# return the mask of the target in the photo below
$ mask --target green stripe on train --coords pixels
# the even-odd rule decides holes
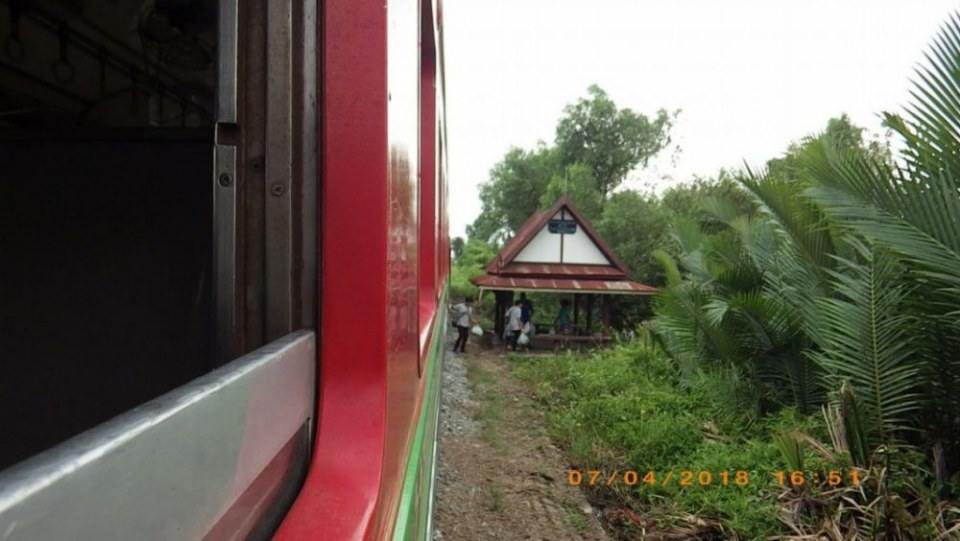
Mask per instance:
[[[443,355],[443,339],[446,332],[447,314],[445,293],[439,302],[427,359],[426,385],[415,436],[410,449],[404,475],[404,480],[397,518],[392,539],[408,541],[428,541],[430,526],[434,485],[434,469],[435,449],[437,441],[440,387]]]

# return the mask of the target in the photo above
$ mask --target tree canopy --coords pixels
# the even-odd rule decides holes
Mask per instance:
[[[628,173],[639,165],[643,166],[670,143],[669,133],[678,112],[670,114],[661,108],[653,120],[628,108],[619,108],[601,87],[594,85],[588,89],[588,96],[567,106],[558,122],[555,145],[540,144],[530,151],[514,147],[490,171],[489,179],[480,186],[481,213],[467,229],[468,237],[500,244],[517,231],[530,214],[553,204],[560,195],[568,194],[591,220],[599,217],[608,197],[622,182]]]
[[[602,200],[612,192],[637,165],[646,166],[650,159],[670,144],[670,130],[677,113],[671,114],[661,108],[653,120],[628,108],[619,109],[605,91],[595,84],[588,88],[589,95],[566,107],[556,129],[556,144],[563,164],[582,163],[589,167],[592,172]]]
[[[542,144],[535,149],[527,151],[516,147],[510,149],[501,161],[490,170],[490,179],[480,186],[481,213],[471,226],[467,228],[468,237],[482,240],[488,242],[501,243],[517,231],[531,213],[537,209],[542,195],[546,191],[551,179],[561,171],[557,150]]]
[[[563,172],[553,175],[540,198],[540,209],[549,208],[563,195],[568,195],[578,208],[589,220],[593,221],[599,218],[603,208],[603,200],[598,190],[596,181],[591,170],[587,165],[580,163],[575,163],[564,168]]]

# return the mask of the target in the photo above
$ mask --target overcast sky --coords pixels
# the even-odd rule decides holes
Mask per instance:
[[[960,2],[937,0],[892,1],[880,0],[448,0],[444,1],[451,235],[461,235],[481,210],[477,187],[512,144],[530,149],[539,140],[553,143],[555,126],[564,106],[584,95],[589,84],[600,84],[617,104],[651,116],[660,108],[682,110],[672,135],[680,150],[667,153],[645,170],[633,174],[629,187],[662,189],[697,174],[707,176],[724,167],[739,167],[744,161],[756,166],[783,152],[790,142],[822,129],[830,117],[845,113],[857,124],[879,133],[878,112],[898,109],[908,100],[908,80],[941,23],[960,6]]]

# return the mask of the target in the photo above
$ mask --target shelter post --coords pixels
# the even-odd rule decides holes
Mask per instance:
[[[603,336],[610,336],[610,300],[609,295],[604,295],[602,298],[602,314],[603,332]]]
[[[494,325],[495,341],[499,340],[503,335],[503,312],[501,296],[502,295],[500,291],[494,291],[495,303],[493,317]]]
[[[579,306],[580,294],[574,294],[573,301],[573,320],[574,334],[579,334]]]
[[[495,320],[495,331],[499,342],[503,340],[505,329],[505,314],[507,309],[512,305],[513,297],[513,291],[496,291],[496,304],[494,322]]]
[[[592,335],[592,319],[594,303],[595,296],[589,293],[586,297],[586,333],[588,336]]]

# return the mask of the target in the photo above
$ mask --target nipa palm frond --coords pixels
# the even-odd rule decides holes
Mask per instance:
[[[800,196],[805,187],[802,183],[767,177],[751,176],[741,179],[741,184],[752,194],[790,243],[794,245],[797,253],[803,256],[816,270],[829,268],[833,266],[831,255],[835,254],[833,239],[824,215],[819,208]]]
[[[927,56],[928,65],[919,69],[912,93],[913,102],[907,109],[907,118],[886,114],[887,125],[904,138],[903,166],[895,167],[828,143],[823,144],[811,170],[815,185],[805,192],[822,206],[831,217],[843,225],[900,254],[918,266],[926,277],[939,285],[941,290],[952,297],[955,311],[960,309],[960,21],[955,15],[945,24]]]
[[[803,257],[798,254],[791,243],[785,243],[770,257],[766,268],[771,270],[765,273],[765,282],[764,293],[769,297],[776,299],[788,309],[786,313],[814,342],[818,342],[816,335],[820,328],[815,324],[818,312],[817,302],[820,298],[828,296],[829,284],[822,273],[818,273]]]
[[[956,309],[960,309],[960,251],[953,249],[925,231],[923,227],[894,213],[876,206],[844,189],[821,186],[808,189],[806,193],[819,202],[833,218],[868,238],[874,243],[896,252],[917,266],[921,274],[941,284],[941,290],[953,297]],[[931,229],[938,226],[931,224]]]
[[[916,426],[914,415],[924,404],[924,398],[920,391],[924,382],[924,359],[918,349],[915,317],[902,309],[912,288],[903,280],[904,271],[891,254],[856,241],[850,241],[857,249],[863,261],[839,260],[839,271],[831,272],[836,297],[823,299],[819,302],[820,350],[812,356],[825,371],[827,387],[837,389],[846,381],[856,389],[872,434],[876,443],[893,443],[898,432]]]
[[[910,122],[910,126],[891,115],[887,116],[888,124],[906,138],[907,146],[907,163],[921,171],[937,171],[943,169],[958,171],[960,156],[960,80],[960,21],[955,13],[942,27],[926,55],[927,64],[916,69],[917,79],[911,92],[913,100],[906,112]]]
[[[657,262],[661,265],[666,279],[666,283],[668,287],[681,285],[682,277],[680,271],[675,259],[667,252],[662,249],[657,249],[652,252],[652,255]]]

